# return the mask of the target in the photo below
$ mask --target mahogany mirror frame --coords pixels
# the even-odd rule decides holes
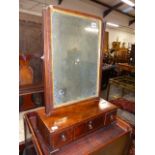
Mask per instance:
[[[104,30],[103,19],[100,17],[88,14],[70,10],[54,6],[51,6],[46,9],[43,10],[43,24],[44,50],[44,88],[45,106],[45,111],[47,116],[51,116],[55,109],[62,108],[65,106],[69,106],[73,104],[65,105],[61,106],[63,107],[57,107],[59,108],[54,107],[53,100],[53,83],[51,75],[52,75],[52,64],[51,59],[52,61],[52,56],[51,51],[52,53],[51,42],[51,16],[52,12],[54,9],[62,11],[67,12],[81,16],[88,17],[90,18],[99,20],[101,23],[100,49],[99,67],[98,70],[99,77],[98,82],[98,87],[97,85],[98,91],[98,96],[93,98],[83,100],[77,103],[81,104],[89,101],[98,100],[101,92],[101,86],[100,88],[102,76],[102,58],[103,40]]]

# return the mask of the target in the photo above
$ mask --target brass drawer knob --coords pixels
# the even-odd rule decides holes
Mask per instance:
[[[66,141],[67,139],[64,133],[63,135],[62,133],[61,137],[62,141]]]
[[[88,127],[90,130],[93,129],[92,121],[89,121],[88,123]]]
[[[114,116],[112,114],[110,117],[111,122],[112,121],[114,120]]]

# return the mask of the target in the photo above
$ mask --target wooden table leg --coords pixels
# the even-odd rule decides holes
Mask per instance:
[[[109,98],[110,87],[110,83],[108,83],[107,90],[107,102]]]

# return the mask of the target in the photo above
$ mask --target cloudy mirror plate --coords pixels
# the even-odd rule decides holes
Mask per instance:
[[[99,96],[98,95],[99,68],[100,48],[100,30],[101,26],[99,20],[91,18],[69,14],[54,11],[52,15],[52,28],[51,26],[52,32],[52,62],[53,94],[53,98],[54,108],[66,104],[68,104],[95,97]]]

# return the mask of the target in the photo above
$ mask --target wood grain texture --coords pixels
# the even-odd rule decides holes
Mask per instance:
[[[100,19],[98,20],[102,20],[104,19],[98,16],[93,15],[82,12],[69,9],[56,6],[52,6],[51,8],[62,11],[66,12],[70,12],[70,13],[82,16],[86,16],[91,18]]]
[[[59,130],[71,126],[76,122],[76,123],[80,123],[80,122],[88,119],[91,118],[98,116],[106,112],[114,111],[117,110],[117,107],[108,102],[106,108],[102,109],[99,108],[99,101],[97,100],[95,101],[89,102],[85,102],[78,104],[67,106],[64,108],[62,107],[57,109],[53,112],[51,116],[47,116],[44,110],[38,110],[37,113],[39,118],[43,121],[45,125],[48,129],[50,131],[51,131],[51,127],[55,125],[59,126]]]
[[[94,101],[85,102],[78,104],[74,104],[66,107],[62,107],[53,111],[52,115],[51,116],[47,116],[45,112],[43,110],[39,110],[37,111],[38,123],[38,128],[45,140],[51,147],[55,148],[59,148],[59,147],[67,144],[67,143],[84,136],[100,128],[108,125],[114,122],[116,117],[116,113],[117,107],[109,103],[106,103],[106,107],[102,109],[99,106],[99,101],[98,100]],[[55,128],[56,126],[56,130],[52,130],[52,128]],[[64,142],[63,140],[64,136],[66,140]],[[59,144],[54,141],[58,141],[59,138]]]
[[[38,130],[37,125],[37,113],[33,112],[33,115],[32,112],[25,115],[25,121],[28,126],[29,126],[34,140],[33,143],[35,144],[38,155],[80,155],[86,155],[84,154],[93,155],[105,155],[109,153],[111,154],[109,155],[126,155],[128,154],[129,146],[131,142],[131,132],[132,130],[129,124],[120,119],[116,118],[116,122],[106,127],[100,129],[94,132],[75,141],[71,143],[66,145],[60,149],[52,149],[45,141],[41,134]]]
[[[49,9],[47,10],[43,10],[43,24],[44,30],[43,28],[44,42],[44,85],[45,99],[46,113],[47,115],[51,115],[53,107],[52,100],[53,93],[52,92],[51,74],[51,66],[52,68],[51,63],[51,42],[50,44],[51,39],[50,36],[51,32],[50,25],[50,11]]]
[[[45,92],[44,91],[44,87],[42,83],[37,83],[35,84],[31,84],[27,85],[19,86],[19,96],[24,95],[35,93]]]

